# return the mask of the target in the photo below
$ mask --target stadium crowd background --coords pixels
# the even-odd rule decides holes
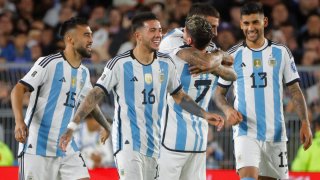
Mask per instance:
[[[10,147],[16,159],[16,143],[13,136],[14,124],[10,102],[10,93],[13,86],[26,72],[33,62],[42,56],[61,51],[64,47],[63,41],[58,37],[59,25],[64,21],[74,16],[81,16],[87,18],[90,26],[93,31],[93,57],[84,61],[91,69],[92,83],[96,82],[103,69],[105,62],[116,55],[132,48],[134,43],[130,33],[130,20],[135,13],[142,11],[151,11],[157,15],[165,33],[176,27],[183,27],[186,16],[193,2],[207,2],[217,8],[221,16],[218,37],[214,40],[223,51],[228,49],[243,39],[242,31],[239,27],[240,9],[245,0],[210,0],[206,1],[178,0],[112,0],[105,1],[99,0],[0,0],[0,141],[5,142]],[[266,36],[270,39],[287,45],[294,55],[301,79],[301,86],[308,102],[310,120],[319,119],[320,109],[320,0],[259,0],[263,3],[269,22]],[[232,168],[232,143],[231,136],[222,133],[229,133],[230,128],[226,127],[225,131],[220,134],[211,129],[208,145],[208,168]],[[293,105],[285,95],[284,102],[286,115],[295,121],[297,117],[293,114]],[[107,97],[105,103],[101,105],[104,112],[112,116],[113,112],[113,97]],[[294,157],[300,142],[295,143],[294,149],[289,155]],[[293,126],[288,125],[288,136],[293,136],[290,130]],[[216,110],[213,103],[210,110]],[[25,107],[28,103],[28,98],[26,98]],[[294,125],[299,126],[299,121]]]

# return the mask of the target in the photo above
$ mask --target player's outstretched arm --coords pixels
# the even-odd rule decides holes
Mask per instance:
[[[103,90],[99,87],[95,86],[92,90],[90,90],[88,94],[86,96],[83,102],[81,102],[79,107],[75,114],[75,115],[72,121],[68,124],[68,128],[66,132],[60,137],[59,146],[63,151],[66,151],[66,148],[72,137],[73,132],[77,127],[81,120],[82,119],[84,119],[89,113],[93,111],[97,104],[101,102],[104,96],[104,94]]]
[[[242,114],[234,109],[234,108],[229,105],[227,101],[225,95],[226,97],[227,89],[220,86],[219,85],[216,89],[215,93],[215,97],[214,99],[216,104],[218,108],[222,110],[225,115],[227,119],[227,122],[232,125],[235,125],[239,123],[243,120]]]
[[[190,69],[189,69],[192,74],[207,73],[211,73],[219,76],[226,80],[231,81],[235,81],[237,77],[237,76],[232,66],[233,64],[233,59],[230,55],[225,52],[221,50],[217,50],[214,52],[205,54],[198,50],[193,48],[185,48],[183,49],[182,49],[177,52],[177,56],[182,59],[189,63],[191,65]]]
[[[23,114],[23,97],[26,92],[30,90],[27,87],[21,83],[17,83],[11,92],[11,95],[12,107],[15,118],[15,138],[18,142],[25,143],[28,136],[28,129],[24,121]]]
[[[288,86],[289,91],[292,97],[293,103],[296,111],[301,121],[300,136],[301,143],[303,143],[304,150],[306,150],[311,146],[312,142],[312,134],[308,117],[307,107],[304,96],[301,90],[298,82],[296,82],[293,84]]]
[[[207,120],[209,124],[216,126],[217,126],[218,130],[219,131],[220,131],[224,124],[224,120],[220,115],[212,113],[207,112],[203,109],[189,96],[181,89],[180,91],[173,95],[172,96],[176,103],[180,105],[183,109],[190,113],[203,118]]]

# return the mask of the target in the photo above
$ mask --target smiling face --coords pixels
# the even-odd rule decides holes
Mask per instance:
[[[257,13],[253,13],[255,14],[243,15],[241,17],[240,26],[246,38],[246,41],[251,43],[254,44],[255,44],[264,40],[264,28],[267,26],[268,22],[267,18],[262,14]]]
[[[82,58],[90,58],[91,56],[92,50],[91,45],[92,47],[92,32],[89,26],[82,26],[78,25],[75,30],[73,34],[72,34],[74,41],[73,45],[76,52],[80,54]]]
[[[162,37],[162,29],[159,21],[157,20],[150,20],[143,22],[144,26],[140,28],[136,31],[137,44],[140,45],[144,46],[152,51],[158,50]]]

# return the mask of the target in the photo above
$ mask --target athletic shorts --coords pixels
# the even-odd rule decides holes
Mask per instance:
[[[160,150],[159,169],[159,180],[205,180],[206,178],[206,156],[205,152],[201,153],[195,153],[177,152],[168,150],[164,147],[162,145]]]
[[[157,159],[152,157],[149,157],[131,149],[131,147],[124,147],[124,149],[120,150],[115,156],[115,161],[120,179],[121,180],[153,180],[158,178],[158,168]]]
[[[287,150],[286,143],[285,141],[281,142],[270,142],[260,141],[256,139],[246,136],[239,136],[234,139],[234,144],[236,164],[236,169],[238,170],[244,167],[253,166],[259,168],[259,176],[264,176],[276,178],[281,179],[289,179],[288,169]]]
[[[19,179],[34,180],[74,180],[84,178],[90,178],[88,170],[81,156],[80,152],[75,152],[75,153],[61,157],[48,157],[37,155],[24,153],[19,159]]]

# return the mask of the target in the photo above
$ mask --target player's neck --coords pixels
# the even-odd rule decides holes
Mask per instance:
[[[258,49],[262,47],[263,46],[265,42],[265,38],[263,37],[261,38],[260,38],[255,42],[250,41],[246,40],[246,43],[249,48],[254,49]]]
[[[82,59],[79,54],[74,51],[70,50],[69,50],[66,48],[63,52],[65,57],[68,62],[72,67],[77,68],[79,67],[81,63],[81,59]]]
[[[133,49],[133,53],[137,61],[138,61],[142,64],[146,64],[145,65],[149,64],[153,61],[154,57],[154,51],[150,51],[150,50],[145,48],[141,46],[137,46]]]

